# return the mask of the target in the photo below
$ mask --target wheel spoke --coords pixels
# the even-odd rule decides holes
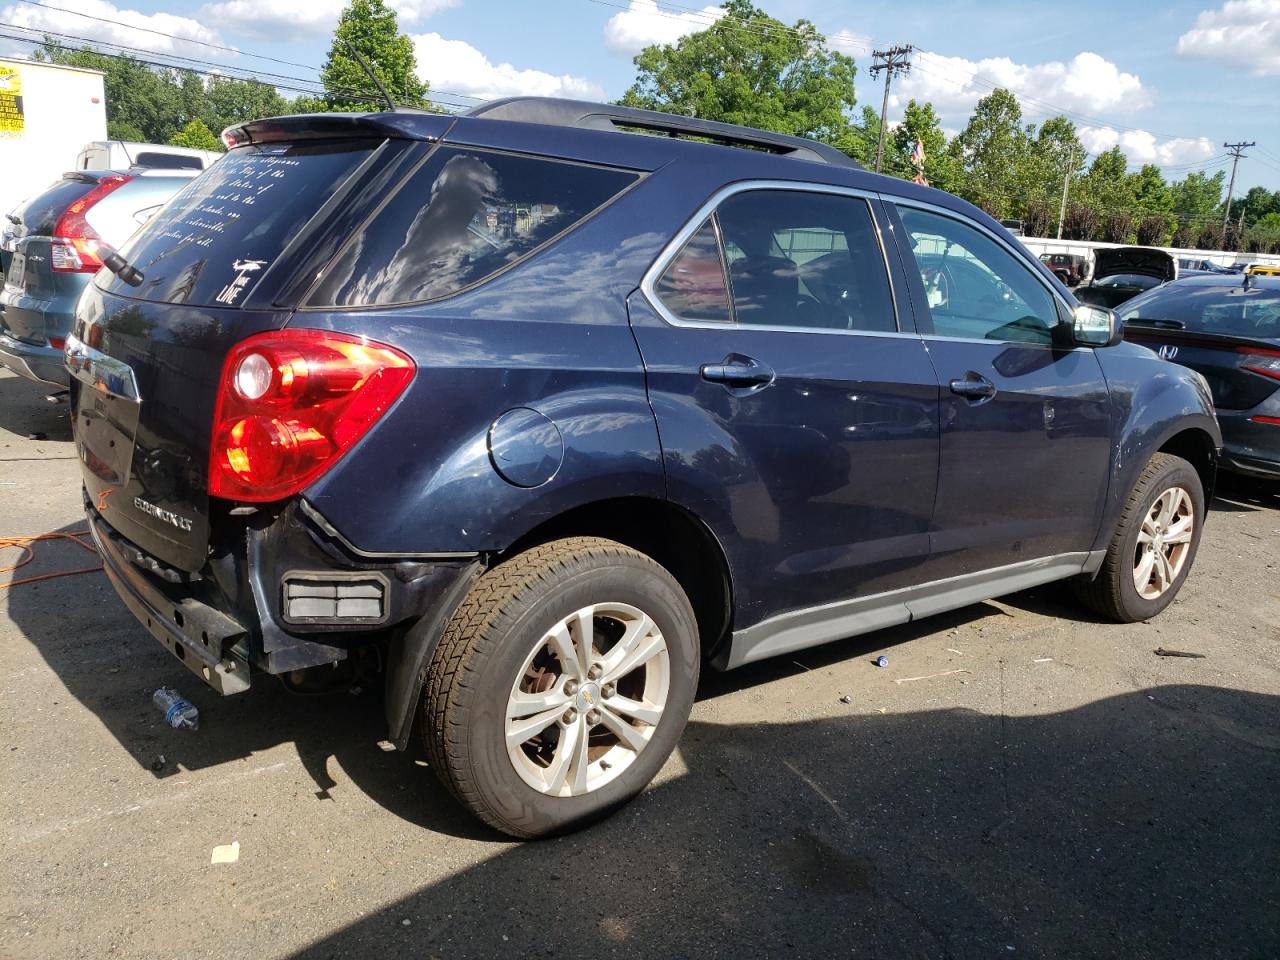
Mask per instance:
[[[1140,592],[1146,589],[1150,583],[1153,569],[1156,561],[1154,551],[1146,550],[1136,568],[1134,575],[1135,584]]]
[[[516,692],[509,700],[507,711],[507,720],[513,720],[527,717],[540,712],[560,709],[568,704],[570,699],[563,691],[560,685],[542,693]]]
[[[615,714],[608,707],[602,707],[600,711],[604,725],[617,736],[622,745],[638,753],[648,742],[639,730]]]
[[[576,646],[578,651],[580,675],[585,678],[592,664],[594,637],[594,607],[587,607],[577,612],[572,622],[576,625]]]
[[[521,720],[508,723],[507,740],[509,746],[519,746],[552,724],[562,713],[561,707],[555,707]]]
[[[588,752],[589,746],[589,732],[584,721],[581,717],[576,725],[580,728],[572,750],[572,759],[568,770],[571,792],[576,795],[587,793],[589,758]]]
[[[621,696],[614,696],[607,701],[605,708],[609,711],[656,726],[662,717],[662,708],[646,702],[642,702]]]
[[[665,649],[665,642],[661,635],[654,632],[654,625],[648,617],[643,617],[638,621],[628,626],[627,630],[605,660],[603,680],[607,682],[615,682],[647,662]]]
[[[583,734],[583,724],[580,720],[563,728],[551,763],[545,771],[547,793],[558,794],[564,785],[578,748],[578,740]]]
[[[1194,520],[1192,515],[1189,514],[1174,522],[1163,537],[1166,544],[1176,544],[1189,542],[1192,535]]]
[[[563,622],[547,635],[546,641],[551,647],[561,665],[563,675],[582,680],[586,679],[586,672],[582,666],[567,625]]]
[[[1156,563],[1156,568],[1160,591],[1163,593],[1169,587],[1172,582],[1173,578],[1172,568],[1167,555],[1162,550],[1157,552]]]

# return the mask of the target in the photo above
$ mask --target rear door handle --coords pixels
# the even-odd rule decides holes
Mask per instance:
[[[984,400],[995,396],[997,392],[995,384],[985,377],[971,373],[962,379],[954,379],[950,381],[950,388],[953,393],[974,400]]]
[[[753,360],[749,362],[727,362],[704,364],[700,367],[700,376],[708,382],[723,384],[730,387],[750,387],[767,385],[773,381],[775,374],[771,368]]]

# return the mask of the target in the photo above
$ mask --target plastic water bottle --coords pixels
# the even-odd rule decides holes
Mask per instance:
[[[163,712],[165,721],[173,728],[185,727],[193,730],[198,729],[198,709],[172,688],[162,687],[153,692],[153,703]]]

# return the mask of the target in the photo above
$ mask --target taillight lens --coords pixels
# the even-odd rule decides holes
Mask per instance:
[[[1243,369],[1275,379],[1280,381],[1280,350],[1269,350],[1264,348],[1250,347],[1238,347],[1238,352],[1246,355],[1242,365]]]
[[[1280,417],[1276,417],[1263,415],[1257,415],[1250,418],[1252,421],[1265,424],[1280,426]]]
[[[57,221],[51,243],[51,258],[52,270],[61,272],[94,273],[104,265],[97,251],[101,238],[87,222],[86,215],[95,204],[134,178],[130,176],[113,174],[100,179],[95,187],[68,207]]]
[[[273,501],[295,494],[321,474],[366,433],[400,395],[415,375],[415,365],[409,357],[390,346],[343,334],[299,329],[259,334],[238,344],[226,358],[220,379],[210,459],[209,492],[214,496],[243,501]]]

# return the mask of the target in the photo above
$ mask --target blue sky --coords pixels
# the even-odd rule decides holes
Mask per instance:
[[[916,46],[913,72],[896,82],[891,119],[910,96],[933,101],[950,131],[962,127],[974,102],[997,84],[1015,89],[1031,122],[1064,111],[1080,126],[1086,147],[1096,152],[1118,143],[1134,163],[1157,162],[1175,179],[1189,170],[1225,168],[1223,141],[1257,140],[1238,170],[1238,190],[1257,184],[1280,190],[1280,0],[1190,0],[1163,4],[1086,0],[1047,4],[993,0],[940,3],[900,0],[895,4],[806,0],[764,0],[763,9],[788,23],[805,16],[859,63],[858,101],[879,106],[880,89],[868,76],[871,47],[907,43]],[[672,40],[713,20],[716,7],[685,0],[390,0],[416,44],[420,72],[444,100],[461,105],[480,97],[518,93],[611,98],[620,95],[635,77],[631,57],[645,43]],[[316,68],[323,60],[341,0],[41,0],[0,0],[0,29],[54,30],[148,50],[218,61],[232,68],[278,72],[314,81],[314,70],[255,59],[257,53]],[[184,40],[235,47],[241,55],[232,55]],[[21,50],[13,40],[0,40],[0,52]]]

